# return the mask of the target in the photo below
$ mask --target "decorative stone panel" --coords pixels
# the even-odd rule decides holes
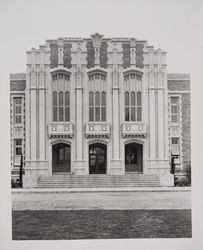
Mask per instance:
[[[73,127],[72,123],[68,122],[63,122],[65,123],[59,122],[53,122],[48,125],[48,136],[51,138],[64,138],[62,137],[72,138],[73,136]]]
[[[23,136],[23,127],[14,127],[13,130],[13,138],[16,139],[24,137]]]
[[[170,133],[172,138],[177,138],[178,137],[179,138],[181,134],[180,133],[180,127],[178,126],[171,126],[171,128],[169,129],[171,129]]]
[[[122,133],[122,137],[146,137],[147,133],[147,129],[146,124],[142,123],[130,122],[126,122],[122,124],[122,130],[121,128]]]
[[[94,138],[104,137],[109,138],[110,136],[110,125],[107,123],[88,123],[87,125],[86,123],[85,130],[85,134],[87,138],[90,137],[96,137]]]

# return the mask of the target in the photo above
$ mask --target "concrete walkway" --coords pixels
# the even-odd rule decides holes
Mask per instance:
[[[136,190],[120,191],[117,188],[117,192],[110,190],[102,190],[104,191],[93,190],[90,192],[85,191],[81,192],[77,190],[70,192],[70,190],[60,189],[21,189],[12,190],[12,206],[13,210],[67,210],[110,209],[191,209],[191,195],[190,188],[164,188],[156,189],[136,188]]]

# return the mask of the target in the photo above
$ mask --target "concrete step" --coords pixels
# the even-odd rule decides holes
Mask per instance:
[[[42,188],[91,188],[120,187],[124,188],[127,187],[156,187],[160,186],[160,184],[157,176],[155,175],[130,174],[127,174],[122,176],[96,175],[82,176],[78,176],[67,174],[65,175],[64,175],[41,176],[38,181],[37,187]]]

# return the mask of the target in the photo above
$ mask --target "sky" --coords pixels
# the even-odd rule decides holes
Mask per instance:
[[[153,45],[156,49],[160,48],[168,53],[168,72],[183,72],[190,73],[191,64],[195,58],[199,42],[197,38],[199,37],[201,23],[200,19],[201,15],[202,0],[138,0],[59,0],[37,0],[33,1],[25,0],[1,0],[0,21],[0,28],[3,32],[3,36],[1,36],[1,45],[3,49],[1,53],[4,59],[5,73],[25,71],[26,56],[24,51],[29,50],[33,47],[38,48],[38,46],[44,44],[46,39],[55,39],[59,37],[90,37],[91,34],[98,32],[104,35],[104,37],[133,37],[148,40],[148,45]]]
[[[10,166],[9,161],[10,143],[8,139],[10,135],[9,126],[9,73],[25,72],[26,68],[26,51],[44,44],[46,39],[55,39],[59,37],[88,37],[96,32],[103,34],[106,37],[134,37],[141,40],[147,40],[149,45],[153,45],[155,49],[161,48],[162,50],[167,52],[168,72],[175,73],[191,73],[192,100],[192,145],[194,145],[192,152],[192,162],[194,167],[192,171],[195,177],[195,181],[193,187],[198,183],[202,184],[203,173],[202,168],[203,164],[201,155],[203,146],[203,114],[202,110],[203,104],[203,82],[202,78],[203,40],[203,0],[0,0],[0,46],[1,50],[0,57],[0,104],[2,121],[0,123],[1,128],[0,132],[1,136],[1,165],[0,172],[3,168],[3,174],[0,183],[1,186],[0,191],[4,198],[3,206],[4,212],[7,211],[7,216],[3,217],[1,212],[1,223],[5,227],[0,231],[5,243],[9,242],[11,229],[11,218],[9,211],[11,196],[9,189],[10,168],[5,166]],[[196,212],[193,217],[193,231],[197,233],[203,231],[194,225],[198,225],[198,219],[194,216],[203,210],[203,201],[197,205]],[[203,249],[192,246],[192,242],[187,242],[185,249]],[[117,249],[124,249],[125,245],[117,245]],[[151,242],[146,249],[159,249],[153,248]],[[178,245],[172,247],[171,243],[167,246],[175,250]],[[15,243],[15,249],[18,249],[19,244]],[[200,188],[195,188],[197,195]],[[13,246],[10,242],[8,249]],[[53,245],[48,249],[55,249]],[[195,199],[193,199],[193,207],[195,204]],[[26,246],[22,248],[21,244],[21,249],[27,249]]]

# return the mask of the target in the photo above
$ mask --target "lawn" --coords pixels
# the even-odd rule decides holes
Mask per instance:
[[[191,229],[191,210],[188,209],[184,210],[70,210],[47,210],[33,211],[29,210],[12,212],[12,226],[13,240],[44,240],[89,239],[107,239],[130,238],[188,238],[192,236]]]

